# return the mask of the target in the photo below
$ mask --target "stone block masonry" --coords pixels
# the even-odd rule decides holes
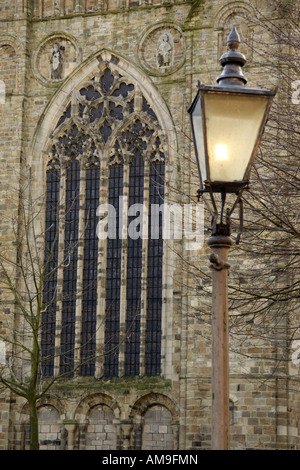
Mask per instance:
[[[106,65],[124,77],[126,87],[135,84],[134,102],[124,107],[124,86],[109,109],[118,118],[122,106],[122,118],[134,108],[148,113],[148,124],[157,118],[162,130],[161,143],[168,162],[166,194],[170,201],[180,203],[194,197],[198,186],[195,164],[191,157],[190,125],[186,110],[195,95],[198,80],[213,85],[220,71],[218,59],[226,47],[226,34],[233,23],[242,26],[245,38],[251,39],[256,27],[243,25],[243,13],[253,14],[249,1],[204,0],[180,2],[117,0],[70,0],[48,1],[0,0],[0,239],[0,247],[14,261],[17,255],[12,220],[18,221],[20,174],[28,164],[32,169],[34,194],[38,197],[46,191],[45,169],[49,155],[48,148],[60,119],[72,119],[79,126],[82,118],[88,120],[90,130],[102,107],[90,104],[91,115],[84,115],[89,88],[101,77]],[[197,252],[186,251],[185,240],[175,240],[166,248],[163,267],[161,375],[146,377],[146,364],[142,363],[140,376],[106,378],[98,370],[98,376],[84,377],[79,375],[59,383],[41,400],[39,411],[41,448],[51,450],[61,449],[100,450],[128,449],[161,450],[201,450],[210,448],[211,436],[210,416],[211,384],[210,277],[208,266],[208,251],[205,247]],[[275,352],[258,339],[232,342],[230,386],[231,449],[299,449],[299,390],[290,390],[284,367],[277,376],[273,369]],[[7,392],[0,394],[0,449],[27,449],[29,440],[28,411],[23,399]],[[15,306],[10,295],[1,290],[0,335],[9,336],[8,320],[14,319]],[[143,341],[140,350],[141,358],[147,349],[145,332],[147,312],[141,322]],[[101,188],[101,197],[107,196],[109,164],[102,169],[102,179],[107,185],[106,189]],[[143,313],[147,302],[146,275],[143,271]],[[260,77],[253,68],[249,85],[254,85]],[[120,349],[120,369],[125,370],[123,344]],[[102,146],[100,156],[112,156],[112,150]],[[101,246],[102,253],[100,271],[104,272],[105,247]],[[241,47],[247,56],[252,57],[245,40]],[[79,266],[83,261],[83,250],[80,246]],[[104,335],[103,328],[98,332],[97,340]],[[86,95],[79,94],[83,82]],[[243,268],[247,269],[247,259],[241,262]],[[122,279],[123,293],[126,282],[125,274]],[[81,337],[81,330],[77,329],[76,340]],[[99,289],[105,292],[103,278]],[[149,186],[150,176],[146,175],[145,181]],[[115,127],[107,131],[112,137]],[[101,296],[100,309],[106,299]],[[152,142],[155,152],[159,147]],[[123,188],[128,191],[128,180]],[[81,317],[77,310],[76,321]]]

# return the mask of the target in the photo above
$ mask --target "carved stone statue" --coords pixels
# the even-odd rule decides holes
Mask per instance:
[[[171,39],[169,34],[165,32],[161,36],[158,43],[157,52],[157,59],[158,65],[160,68],[169,67],[172,65],[173,59],[173,47]]]
[[[53,49],[50,60],[50,73],[51,79],[55,80],[59,80],[63,78],[63,56],[62,51],[64,51],[64,47],[59,45],[56,41],[53,47]]]

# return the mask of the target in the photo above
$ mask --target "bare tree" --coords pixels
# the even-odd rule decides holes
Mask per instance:
[[[46,377],[43,371],[48,362],[54,359],[54,351],[43,351],[41,339],[45,328],[44,323],[48,329],[47,315],[52,315],[55,293],[48,280],[61,269],[68,268],[74,251],[79,241],[69,244],[62,260],[58,262],[54,257],[55,248],[58,242],[58,234],[47,246],[47,233],[43,227],[45,204],[44,198],[34,199],[32,192],[32,180],[30,171],[24,173],[20,180],[20,189],[16,195],[10,187],[10,197],[17,197],[19,209],[17,216],[6,221],[13,235],[13,242],[1,247],[0,256],[0,278],[2,299],[9,300],[14,307],[10,316],[1,311],[6,322],[3,326],[0,336],[2,350],[0,370],[0,381],[2,391],[8,390],[17,396],[24,398],[28,405],[30,424],[30,450],[39,450],[38,403],[46,395],[56,382],[75,373],[83,366],[96,359],[96,353],[90,353],[83,356],[78,353],[79,360],[71,367],[66,367],[65,371]],[[59,359],[76,353],[73,345],[64,351],[58,353]],[[99,355],[112,355],[120,345],[122,340],[117,346],[107,347]],[[123,340],[130,335],[130,325]],[[87,345],[80,344],[80,349]],[[81,294],[76,291],[73,295]]]

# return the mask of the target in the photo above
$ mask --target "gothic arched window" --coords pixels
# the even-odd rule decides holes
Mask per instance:
[[[48,274],[44,289],[45,312],[42,327],[43,374],[47,376],[75,371],[83,376],[159,375],[161,371],[161,333],[163,249],[161,212],[150,210],[164,203],[165,151],[164,135],[154,112],[137,85],[107,63],[97,74],[73,91],[70,101],[52,133],[48,151],[47,174],[46,227],[45,260]]]

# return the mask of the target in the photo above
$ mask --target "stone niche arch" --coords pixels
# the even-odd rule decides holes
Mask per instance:
[[[63,405],[58,399],[49,396],[41,399],[38,405],[39,432],[40,448],[42,450],[63,450],[66,446],[66,441],[67,437],[64,425],[65,411]],[[30,447],[30,437],[29,414],[28,404],[25,404],[20,411],[16,420],[18,424],[14,426],[14,431],[15,437],[14,442],[18,442],[14,450],[28,450]]]
[[[12,35],[6,34],[0,34],[0,79],[5,85],[5,90],[6,94],[11,94],[16,93],[20,91],[20,86],[19,84],[23,82],[18,75],[21,71],[22,74],[22,67],[20,67],[20,56],[24,50],[23,46],[17,38]]]
[[[77,424],[75,439],[75,449],[84,450],[114,450],[118,447],[119,437],[119,423],[120,411],[118,403],[112,398],[105,394],[94,394],[96,395],[86,397],[79,405],[75,413],[75,421]]]
[[[228,35],[233,26],[236,27],[240,35],[241,40],[240,51],[245,54],[248,61],[252,59],[253,55],[252,46],[253,48],[253,28],[252,19],[256,16],[253,7],[248,2],[242,1],[229,1],[224,3],[215,16],[214,29],[217,35],[218,52],[217,61],[223,53],[227,51],[227,46],[226,44]]]
[[[56,87],[58,83],[66,79],[82,61],[82,51],[76,39],[71,35],[60,32],[54,32],[44,38],[37,48],[32,57],[32,70],[36,79],[40,81],[43,85]],[[63,61],[63,65],[61,67],[57,67],[55,76],[51,70],[52,56],[56,52]]]
[[[179,417],[176,405],[169,397],[163,394],[155,393],[150,393],[140,398],[132,408],[130,417],[134,425],[134,446],[135,450],[178,450],[179,446]]]
[[[39,425],[40,450],[60,450],[63,448],[63,444],[65,436],[63,424],[59,411],[54,406],[47,404],[40,406],[38,410]]]
[[[18,87],[17,72],[18,74],[18,60],[15,45],[10,41],[4,41],[0,39],[0,80],[1,84],[0,95],[0,103],[5,104],[6,99],[6,95],[10,95],[16,92]]]

